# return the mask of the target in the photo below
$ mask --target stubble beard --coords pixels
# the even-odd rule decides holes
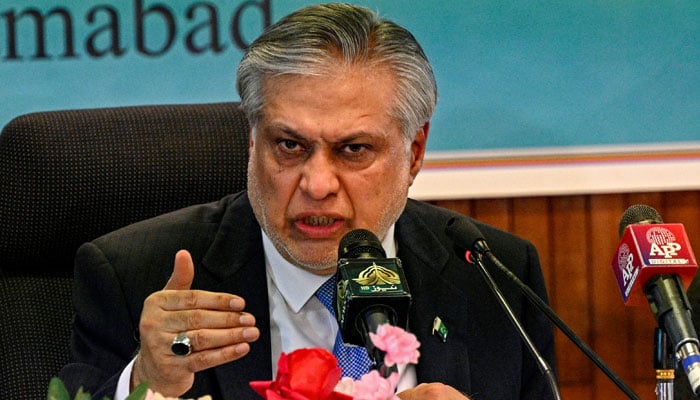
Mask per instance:
[[[268,218],[267,208],[261,186],[255,173],[248,173],[248,194],[252,208],[258,222],[265,233],[271,241],[276,249],[284,259],[296,266],[311,272],[316,272],[334,269],[337,261],[332,251],[329,251],[321,257],[316,259],[306,259],[296,255],[295,253],[303,254],[302,248],[295,252],[292,247],[294,243],[287,244],[280,232],[271,225]],[[254,167],[249,164],[249,171]]]
[[[248,193],[253,211],[261,227],[282,257],[289,262],[298,267],[314,273],[331,271],[335,271],[337,264],[337,245],[327,250],[325,254],[309,256],[305,249],[293,242],[289,243],[269,222],[263,193],[257,178],[254,173],[248,173]],[[399,217],[405,206],[407,195],[406,191],[395,191],[387,207],[381,212],[377,228],[368,227],[380,240],[384,240],[389,228]]]

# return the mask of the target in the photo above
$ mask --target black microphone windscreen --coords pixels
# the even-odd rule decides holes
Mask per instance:
[[[619,237],[622,237],[626,227],[631,224],[641,224],[645,223],[654,224],[664,224],[663,220],[659,213],[651,206],[640,204],[629,206],[622,215],[619,224],[618,231]]]
[[[463,249],[470,250],[473,248],[475,243],[484,240],[484,236],[478,228],[466,218],[459,218],[453,217],[448,222],[445,229],[446,234],[450,237],[457,246]]]
[[[380,322],[408,329],[408,313],[411,297],[401,263],[398,258],[387,258],[381,243],[373,232],[363,229],[357,229],[347,233],[340,241],[338,265],[336,276],[337,285],[336,300],[336,312],[343,340],[347,343],[365,346],[371,343],[368,334],[375,331]]]
[[[368,230],[364,229],[355,229],[344,235],[340,242],[338,250],[338,258],[385,258],[386,254],[380,241],[375,234]]]

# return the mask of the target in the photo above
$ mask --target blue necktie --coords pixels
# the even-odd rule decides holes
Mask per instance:
[[[372,363],[368,356],[365,348],[361,346],[347,346],[344,344],[339,330],[336,336],[333,352],[336,357],[343,372],[343,376],[351,377],[357,381],[362,375],[367,374]],[[317,291],[315,295],[331,313],[334,317],[336,316],[333,304],[336,280],[334,275],[324,283]]]

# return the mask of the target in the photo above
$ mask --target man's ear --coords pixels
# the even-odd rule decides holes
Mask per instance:
[[[411,155],[410,176],[410,180],[409,184],[412,184],[416,176],[422,167],[425,154],[430,123],[426,122],[421,129],[417,132],[413,141],[411,144]]]
[[[249,150],[253,150],[252,149],[254,145],[255,127],[251,127],[249,131]]]

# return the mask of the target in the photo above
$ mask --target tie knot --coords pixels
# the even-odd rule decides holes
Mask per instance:
[[[315,294],[316,296],[326,308],[330,311],[333,316],[335,316],[335,309],[333,304],[335,291],[335,281],[336,283],[335,275],[333,275],[317,290]]]

